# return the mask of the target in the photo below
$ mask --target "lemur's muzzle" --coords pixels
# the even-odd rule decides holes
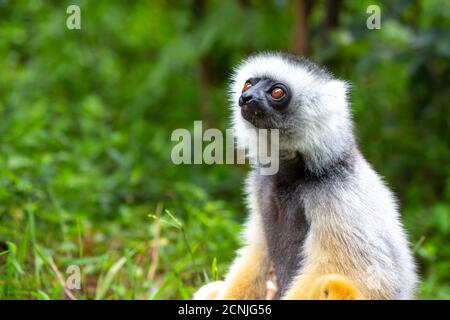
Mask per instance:
[[[251,89],[247,91],[242,93],[239,99],[238,103],[241,108],[257,111],[258,108],[260,108],[264,100],[262,99],[265,97],[260,97],[258,93],[258,90],[253,90]]]

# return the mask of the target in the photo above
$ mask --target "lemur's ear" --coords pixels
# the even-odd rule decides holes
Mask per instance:
[[[336,79],[335,79],[328,81],[323,87],[322,94],[332,95],[338,97],[346,97],[348,90],[349,86],[347,82],[342,80]]]
[[[347,94],[349,86],[347,82],[337,79],[333,79],[326,82],[320,89],[320,98],[323,103],[323,105],[327,106],[331,109],[336,110],[344,110],[348,109],[347,106]]]

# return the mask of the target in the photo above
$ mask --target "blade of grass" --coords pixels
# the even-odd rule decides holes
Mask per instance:
[[[47,188],[46,191],[51,204],[56,211],[58,215],[58,220],[60,227],[62,238],[64,242],[64,243],[68,242],[67,229],[68,229],[65,221],[64,215],[64,211],[59,202],[54,195],[53,191],[49,188]]]
[[[174,274],[172,273],[171,273],[167,276],[166,276],[163,282],[156,292],[150,297],[150,300],[158,300],[158,299],[160,296],[168,286],[170,283],[174,278]]]
[[[175,267],[173,272],[172,272],[166,277],[161,285],[158,289],[150,298],[150,300],[157,300],[164,291],[170,284],[172,280],[176,280],[176,274],[180,274],[179,273],[186,265],[190,259],[190,255],[188,254],[184,256],[184,257]]]
[[[135,269],[136,269],[132,258],[135,253],[131,250],[126,249],[128,250],[125,250],[126,263],[127,267],[127,274],[131,289],[130,295],[130,299],[135,299],[136,284],[135,283]]]
[[[25,227],[23,237],[21,237],[20,246],[19,244],[18,260],[20,264],[25,264],[27,256],[29,253],[30,234],[30,230],[29,221],[28,221]]]
[[[113,281],[114,277],[116,274],[122,267],[126,262],[126,258],[125,257],[121,257],[117,262],[113,264],[113,266],[109,269],[104,278],[97,286],[95,297],[96,300],[100,300],[105,297],[105,296],[107,292],[110,288]]]
[[[187,236],[185,230],[184,226],[181,221],[176,218],[170,211],[166,209],[165,213],[169,215],[177,226],[177,227],[181,232],[183,239],[184,243],[186,244],[188,251],[192,260],[193,265],[193,269],[196,270],[196,273],[200,280],[200,275],[197,269],[197,266],[194,254]]]
[[[36,286],[38,290],[41,286],[41,278],[40,271],[42,267],[42,261],[39,256],[39,254],[37,251],[36,233],[35,224],[35,220],[33,212],[31,210],[27,210],[28,214],[28,218],[29,222],[28,222],[31,245],[33,251],[34,263],[34,270],[36,282]]]
[[[190,300],[190,296],[185,286],[178,273],[175,273],[175,277],[177,284],[178,290],[182,299],[185,300]]]
[[[79,257],[82,258],[84,253],[83,239],[82,232],[82,226],[81,221],[79,217],[76,218],[77,228],[78,243],[79,251]]]
[[[217,266],[217,259],[215,256],[212,262],[211,268],[211,272],[212,278],[215,280],[213,281],[217,281],[218,277]]]
[[[155,220],[156,221],[155,228],[155,233],[153,241],[153,243],[151,251],[151,262],[150,266],[148,270],[147,277],[148,280],[152,280],[154,279],[159,262],[159,248],[160,232],[161,226],[160,221],[160,217],[163,209],[163,205],[161,202],[157,204]]]
[[[53,259],[50,254],[49,254],[42,249],[38,247],[36,247],[36,249],[38,253],[44,262],[46,262],[54,274],[57,280],[63,289],[67,297],[71,300],[77,300],[73,293],[67,288],[65,279],[58,269]]]
[[[24,274],[23,270],[17,260],[16,254],[17,252],[17,246],[12,242],[6,242],[8,250],[6,266],[6,278],[5,285],[3,289],[3,294],[7,297],[13,293],[16,286],[16,282],[20,275]]]

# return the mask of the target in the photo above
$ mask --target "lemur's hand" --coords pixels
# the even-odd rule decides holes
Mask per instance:
[[[213,300],[218,298],[218,294],[224,285],[224,281],[215,281],[217,282],[212,282],[207,284],[203,286],[194,294],[193,299],[194,300]]]
[[[311,274],[309,275],[304,275],[299,279],[293,285],[283,298],[287,300],[361,300],[365,299],[361,293],[347,277],[337,274],[329,274],[323,275]]]
[[[310,299],[315,300],[360,300],[364,299],[363,295],[360,292],[348,279],[343,276],[336,274],[330,274],[328,275],[322,276],[315,280],[312,287]]]

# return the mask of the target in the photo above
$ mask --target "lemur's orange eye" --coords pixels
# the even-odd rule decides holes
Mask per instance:
[[[280,88],[274,88],[271,93],[272,98],[277,99],[281,99],[285,94],[284,90]]]
[[[252,85],[251,83],[247,81],[244,85],[242,92],[244,92],[248,90]]]

